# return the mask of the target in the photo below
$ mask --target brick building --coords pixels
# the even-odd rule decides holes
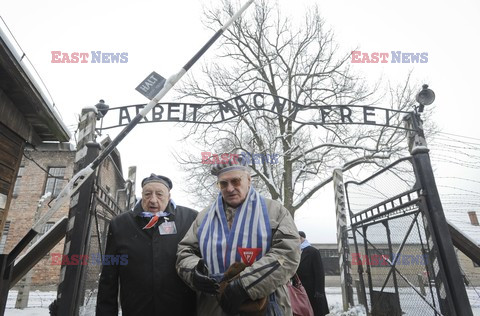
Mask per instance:
[[[39,207],[39,199],[48,192],[52,192],[52,198],[56,196],[73,174],[73,163],[75,152],[69,143],[62,144],[49,144],[38,146],[37,151],[26,150],[25,155],[21,162],[13,193],[13,197],[0,244],[0,250],[5,253],[9,253],[18,242],[30,229],[33,225],[35,220],[45,213],[48,208],[48,200]],[[37,264],[32,275],[32,284],[55,284],[59,273],[59,266],[50,266],[49,256],[47,256]],[[69,205],[65,204],[50,220],[45,228],[46,230],[62,217],[68,214]],[[63,252],[63,242],[56,245],[52,252]]]
[[[0,20],[0,233],[4,228],[5,221],[8,215],[9,207],[13,197],[14,184],[19,168],[24,148],[26,143],[38,146],[45,142],[68,142],[70,138],[70,133],[57,112],[52,101],[27,58],[10,33],[5,25]]]
[[[74,162],[76,151],[70,143],[53,143],[40,145],[35,149],[26,149],[15,184],[12,201],[0,244],[0,250],[7,254],[29,230],[37,219],[47,211],[49,201],[56,196],[73,175]],[[130,202],[134,199],[133,185],[132,181],[124,181],[119,151],[115,150],[111,155],[104,160],[97,170],[94,188],[99,200],[94,207],[96,215],[93,222],[91,238],[105,240],[105,233],[109,218],[127,210],[130,206],[127,202],[130,196]],[[61,266],[57,264],[52,264],[52,254],[63,254],[64,248],[64,238],[33,269],[31,276],[31,286],[35,289],[47,289],[54,290],[59,281],[60,270]],[[61,218],[69,214],[69,206],[67,202],[48,222],[45,231]],[[48,192],[53,193],[44,203],[39,203],[40,199]],[[102,146],[106,146],[111,140],[107,138],[100,142]],[[97,223],[100,223],[102,227],[98,227]]]

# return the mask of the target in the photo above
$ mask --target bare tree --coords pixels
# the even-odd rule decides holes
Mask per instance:
[[[355,125],[318,126],[299,122],[309,120],[319,120],[319,112],[310,117],[295,108],[294,104],[306,104],[320,106],[341,105],[374,105],[379,103],[378,85],[369,89],[363,79],[353,74],[350,68],[350,53],[341,54],[334,40],[333,32],[326,29],[317,7],[309,10],[301,23],[297,24],[282,15],[279,8],[265,0],[256,2],[255,8],[224,33],[219,55],[203,65],[201,71],[190,75],[178,91],[183,96],[206,104],[250,92],[262,92],[292,100],[277,114],[255,111],[249,112],[225,123],[208,125],[194,125],[186,137],[203,146],[208,151],[219,153],[244,151],[249,153],[280,154],[279,164],[273,164],[265,160],[252,164],[255,187],[275,199],[280,200],[292,215],[321,188],[331,181],[333,168],[340,167],[345,171],[358,166],[373,165],[380,166],[403,153],[407,144],[404,131],[392,128]],[[188,173],[192,190],[200,202],[208,200],[213,192],[213,181],[208,172],[209,165],[202,165],[199,153],[176,157]],[[389,104],[383,107],[410,111],[413,107],[412,92],[407,81],[403,87],[389,90]],[[223,0],[221,8],[206,10],[206,25],[214,31],[234,12],[232,1]],[[402,117],[392,117],[400,126]]]

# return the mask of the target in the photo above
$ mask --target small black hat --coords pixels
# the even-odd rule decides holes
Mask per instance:
[[[306,238],[306,236],[305,232],[301,231],[298,232],[301,237]]]
[[[167,177],[159,175],[153,174],[153,172],[150,176],[142,180],[141,186],[143,187],[145,185],[149,183],[156,182],[162,183],[163,184],[169,188],[170,191],[173,187],[173,184],[171,180]]]

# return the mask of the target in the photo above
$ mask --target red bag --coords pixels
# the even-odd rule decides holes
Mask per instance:
[[[292,279],[287,285],[291,304],[293,313],[294,316],[314,316],[313,310],[310,303],[308,296],[297,274],[295,274]]]

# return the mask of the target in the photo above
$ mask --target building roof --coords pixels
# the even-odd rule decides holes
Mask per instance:
[[[15,118],[15,113],[3,113],[4,119],[2,122],[26,140],[34,144],[46,141],[55,141],[66,142],[70,140],[70,133],[55,109],[51,100],[46,94],[46,89],[42,84],[32,65],[28,61],[20,47],[15,42],[12,35],[8,32],[6,27],[0,23],[0,94],[5,94],[1,99],[12,104],[24,118],[28,122],[28,126],[21,129],[17,129],[18,124],[9,127],[9,122],[6,116],[8,114]]]
[[[455,215],[450,215],[448,212],[446,215],[448,224],[454,227],[457,231],[461,232],[464,236],[473,242],[477,245],[480,245],[480,226],[472,225],[468,216],[468,213],[462,214],[461,216]]]

